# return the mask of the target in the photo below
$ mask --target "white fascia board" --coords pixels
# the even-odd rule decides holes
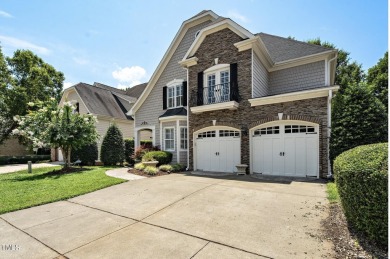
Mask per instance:
[[[329,93],[329,90],[333,91],[337,91],[340,87],[336,85],[336,86],[327,87],[323,88],[303,91],[290,93],[271,96],[257,98],[248,100],[253,108],[253,106],[256,106],[267,105],[271,104],[287,102],[316,98],[323,97],[327,97]]]
[[[133,116],[146,99],[155,85],[158,79],[172,56],[183,38],[188,29],[189,28],[196,25],[204,22],[210,20],[216,19],[216,14],[210,11],[203,14],[192,19],[186,21],[182,24],[170,45],[163,57],[158,66],[152,75],[145,89],[141,95],[137,100],[133,106],[130,111],[127,112],[127,115]]]
[[[162,117],[158,119],[160,120],[158,121],[163,122],[177,121],[181,120],[185,121],[187,120],[187,116],[181,115],[177,115],[175,116]]]
[[[190,47],[184,56],[182,60],[183,61],[185,61],[188,57],[192,57],[200,46],[206,36],[216,32],[224,29],[227,28],[231,30],[241,37],[245,39],[246,38],[254,38],[255,36],[244,28],[233,21],[229,19],[225,19],[225,20],[204,28],[201,30],[195,40]]]
[[[237,109],[239,105],[236,101],[231,101],[229,102],[225,102],[221,103],[204,105],[200,106],[192,107],[190,108],[191,112],[195,114],[205,112],[211,111],[220,110],[226,109],[233,110]]]
[[[306,64],[318,61],[324,60],[333,54],[338,52],[335,50],[330,50],[328,51],[327,51],[315,54],[297,58],[275,63],[273,67],[271,67],[269,71],[271,72],[279,70],[297,66]]]

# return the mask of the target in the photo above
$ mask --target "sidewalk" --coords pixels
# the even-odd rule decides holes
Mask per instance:
[[[10,173],[22,170],[27,170],[28,166],[27,164],[11,164],[13,165],[8,165],[0,166],[0,174]],[[49,167],[61,165],[62,162],[50,162],[48,163],[33,163],[32,166],[33,170],[34,168]]]

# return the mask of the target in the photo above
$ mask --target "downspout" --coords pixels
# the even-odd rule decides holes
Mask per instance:
[[[327,124],[328,128],[327,133],[327,141],[328,159],[328,173],[327,178],[332,178],[332,173],[330,157],[330,147],[331,129],[331,102],[333,97],[333,93],[332,90],[329,90],[327,107],[328,109],[328,119]],[[337,59],[337,55],[336,53],[335,57],[329,60],[327,65],[328,67],[329,84],[331,83],[330,80],[331,79],[330,74],[330,63],[336,59]]]
[[[190,136],[189,121],[189,115],[190,111],[189,102],[189,71],[188,67],[184,69],[188,70],[187,71],[187,104],[187,164],[186,171],[190,170],[189,169],[189,155],[190,141],[189,134]]]

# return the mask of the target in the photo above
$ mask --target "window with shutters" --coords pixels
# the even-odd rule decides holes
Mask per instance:
[[[198,93],[197,104],[198,106],[219,103],[234,101],[238,101],[237,73],[237,64],[235,63],[233,64],[218,64],[211,67],[202,72],[198,73]]]
[[[167,84],[167,86],[165,86],[163,90],[164,92],[163,96],[164,100],[164,109],[169,109],[174,108],[181,107],[186,105],[185,94],[186,96],[186,82],[183,80],[179,80],[175,79]]]

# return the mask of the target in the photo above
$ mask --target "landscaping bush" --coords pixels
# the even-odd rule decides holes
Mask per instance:
[[[171,172],[173,171],[173,167],[170,165],[161,165],[159,168],[160,171],[167,172]]]
[[[26,155],[24,156],[0,156],[0,165],[11,164],[27,164],[28,161],[32,161],[33,163],[43,161],[47,161],[51,159],[50,156],[51,155]]]
[[[135,161],[135,162],[139,161],[137,162],[141,161],[143,156],[147,153],[151,151],[157,151],[160,149],[157,146],[155,147],[152,146],[150,147],[143,145],[136,147],[134,153],[132,157]]]
[[[93,144],[86,145],[78,149],[75,149],[71,151],[71,162],[75,162],[78,159],[82,160],[81,161],[81,165],[94,165],[96,160],[98,159],[98,148],[97,143],[93,143]]]
[[[108,129],[102,143],[100,159],[103,163],[105,165],[115,165],[118,163],[123,163],[124,159],[124,146],[123,137],[121,132],[118,127],[114,124],[112,124]]]
[[[179,163],[175,164],[171,167],[173,167],[173,171],[176,172],[182,171],[184,168],[184,166]]]
[[[140,140],[140,145],[145,147],[148,148],[153,148],[153,144],[152,140]]]
[[[146,168],[145,166],[144,172],[148,174],[149,175],[156,175],[158,171],[158,169],[156,167],[148,166]]]
[[[134,139],[130,138],[124,140],[125,150],[125,158],[126,162],[130,164],[134,164],[134,159],[132,158],[134,151]]]
[[[152,151],[145,154],[142,159],[143,161],[147,161],[147,160],[144,160],[144,156],[145,158],[146,159],[150,159],[152,158],[153,160],[149,160],[148,161],[153,161],[154,160],[156,161],[160,162],[157,164],[160,165],[169,164],[172,160],[172,153],[165,151]]]
[[[142,158],[142,162],[145,162],[156,161],[156,160],[153,155],[153,152],[149,152],[145,154],[144,154]]]
[[[361,146],[354,148],[343,153],[337,157],[334,163],[334,172],[336,183],[346,218],[356,229],[366,234],[372,240],[382,245],[387,245],[388,235],[388,143],[381,143]]]
[[[142,164],[144,163],[138,163],[134,165],[134,168],[138,170],[142,170],[141,171],[145,169],[145,165]]]

